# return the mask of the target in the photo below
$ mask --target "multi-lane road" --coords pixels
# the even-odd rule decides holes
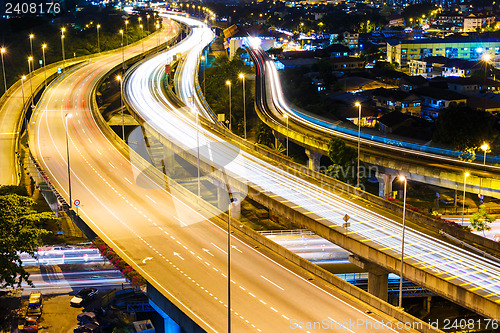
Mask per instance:
[[[72,188],[72,197],[80,200],[80,215],[96,232],[151,283],[207,331],[223,331],[227,330],[226,251],[227,233],[164,189],[164,185],[156,184],[108,139],[96,123],[91,108],[91,91],[98,81],[122,56],[118,53],[113,56],[95,60],[90,64],[69,72],[65,77],[52,85],[41,102],[30,125],[30,146],[34,155],[58,191],[68,200],[65,122],[68,126]],[[335,290],[325,290],[291,271],[242,242],[234,238],[232,279],[233,299],[232,307],[233,329],[238,332],[285,332],[293,329],[293,322],[309,323],[324,320],[332,325],[332,331],[371,332],[370,326],[344,327],[336,322],[351,322],[378,325],[389,318],[366,314],[366,310],[377,311],[355,301]],[[127,56],[138,51],[137,47],[127,51]],[[382,327],[381,331],[393,332],[398,330]],[[170,24],[170,34],[178,26]],[[149,93],[141,86],[140,93]],[[195,224],[190,223],[194,220],[200,220]],[[306,299],[308,306],[303,307]]]
[[[216,146],[224,149],[210,149],[201,151],[201,159],[206,162],[232,160],[228,157],[231,153],[238,156],[224,167],[226,172],[243,180],[248,185],[294,209],[341,233],[346,232],[342,226],[344,214],[349,214],[351,223],[348,236],[396,259],[401,259],[401,249],[402,229],[399,223],[371,211],[344,198],[287,173],[279,168],[264,161],[227,143],[225,138],[204,128],[197,127],[193,117],[189,116],[190,108],[175,108],[168,98],[162,94],[162,68],[171,55],[167,52],[145,62],[129,75],[125,83],[126,97],[132,108],[154,129],[188,151],[195,152],[199,133],[199,145],[206,147]],[[412,229],[407,229],[405,237],[405,263],[438,277],[444,281],[453,284],[494,302],[500,301],[500,268],[497,263],[474,254]],[[193,82],[194,69],[198,64],[198,60],[200,48],[199,37],[192,39],[194,54],[188,55],[182,67],[181,82]],[[187,85],[183,84],[178,86],[176,93],[187,104],[191,103],[191,97],[194,93],[193,84]],[[198,99],[194,98],[196,109],[202,114],[203,105],[197,104]],[[204,27],[193,27],[193,36],[198,36],[202,33],[195,31]]]

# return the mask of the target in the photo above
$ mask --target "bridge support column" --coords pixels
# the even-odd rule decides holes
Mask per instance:
[[[386,198],[391,197],[392,195],[392,182],[397,177],[389,174],[382,174],[378,173],[377,172],[376,177],[379,183],[379,197]]]
[[[308,167],[309,169],[314,171],[318,171],[320,166],[320,160],[322,156],[320,153],[306,149],[305,152],[308,157]]]
[[[357,256],[351,255],[349,257],[349,261],[354,264],[367,271],[368,273],[368,292],[373,295],[385,301],[388,301],[388,276],[389,272],[377,265],[367,261]]]

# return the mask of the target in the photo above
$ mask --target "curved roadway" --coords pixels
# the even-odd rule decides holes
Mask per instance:
[[[200,146],[209,146],[216,142],[225,149],[202,151],[201,158],[208,162],[215,160],[227,160],[226,154],[239,154],[231,163],[225,166],[228,173],[246,179],[247,184],[302,213],[307,214],[319,222],[341,233],[346,232],[342,226],[344,216],[347,212],[351,216],[349,232],[349,236],[395,258],[400,259],[402,232],[400,224],[394,221],[355,204],[341,197],[287,173],[278,168],[247,153],[236,150],[234,146],[227,144],[224,138],[202,128],[200,136]],[[498,263],[481,257],[445,242],[408,228],[405,235],[405,264],[411,265],[418,269],[429,273],[478,295],[492,302],[500,302],[500,268]],[[196,123],[186,113],[186,109],[176,109],[162,93],[162,67],[169,58],[168,52],[145,62],[136,68],[125,81],[126,98],[134,110],[157,131],[187,150],[193,151],[197,143]],[[186,61],[182,68],[182,81],[193,82],[193,74],[199,62],[199,54],[204,45],[199,45],[197,38],[192,53],[186,57]],[[186,104],[194,93],[194,86],[183,84],[177,93]],[[195,109],[201,112],[202,106],[197,104]]]

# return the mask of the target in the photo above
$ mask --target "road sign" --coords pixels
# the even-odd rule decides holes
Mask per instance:
[[[39,60],[39,65],[43,65],[43,60]]]
[[[348,214],[345,214],[345,216],[343,218],[344,221],[347,222],[348,222],[350,218]]]
[[[80,200],[74,200],[74,206],[77,207],[80,205]]]
[[[344,224],[343,222],[343,227],[346,228],[350,227],[350,223],[348,222],[350,218],[348,214],[345,214],[345,217],[344,215],[343,219],[345,222]]]
[[[57,67],[57,72],[60,74],[62,71],[61,67]]]

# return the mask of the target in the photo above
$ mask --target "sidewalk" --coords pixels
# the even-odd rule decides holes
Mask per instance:
[[[496,216],[498,217],[496,221],[490,224],[491,230],[485,231],[483,235],[483,232],[473,231],[473,233],[487,238],[495,241],[498,242],[500,241],[500,216]],[[453,216],[443,215],[440,217],[445,220],[448,220],[453,221],[461,225],[462,221],[462,220],[461,216],[451,215]],[[464,215],[464,223],[462,223],[466,226],[470,226],[470,224],[469,220],[471,216],[472,215]]]

